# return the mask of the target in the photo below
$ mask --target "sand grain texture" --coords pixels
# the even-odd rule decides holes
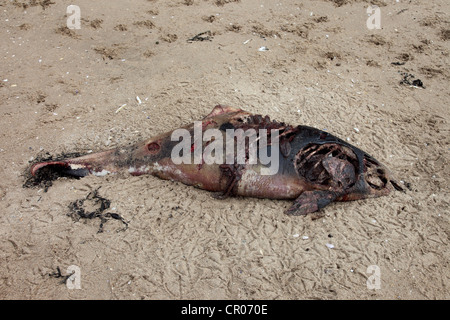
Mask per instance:
[[[368,1],[216,1],[212,0],[176,1],[76,1],[81,8],[82,24],[80,31],[65,28],[67,1],[4,1],[0,1],[1,54],[0,81],[1,126],[0,141],[0,299],[437,299],[450,298],[449,247],[450,226],[449,207],[449,2],[444,0],[428,1],[377,1],[382,13],[382,30],[366,29]],[[410,188],[378,199],[332,204],[324,209],[320,218],[284,216],[283,212],[291,203],[287,201],[235,198],[216,200],[207,192],[150,176],[131,177],[117,176],[56,180],[46,193],[42,188],[23,188],[25,170],[36,157],[51,153],[98,151],[124,145],[170,130],[204,117],[217,104],[227,104],[292,124],[304,124],[327,130],[365,150],[389,167]],[[106,222],[103,233],[98,233],[99,219],[74,221],[69,215],[69,204],[95,190],[111,201],[110,211],[119,214],[130,223],[124,232],[120,220]],[[81,269],[81,289],[68,289],[61,279],[49,276],[59,267],[63,275],[71,264]],[[378,265],[381,272],[381,289],[372,291],[366,287],[369,265]],[[402,71],[422,79],[425,89],[400,84]],[[185,41],[207,30],[208,41]],[[257,51],[265,45],[269,51]]]

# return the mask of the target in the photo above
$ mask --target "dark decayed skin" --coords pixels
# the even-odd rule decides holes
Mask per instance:
[[[161,178],[178,181],[210,191],[220,193],[220,198],[234,195],[276,199],[295,199],[293,205],[285,213],[295,215],[302,215],[316,211],[335,201],[346,201],[386,195],[393,189],[402,190],[391,178],[387,168],[365,152],[326,132],[308,126],[293,126],[270,120],[268,116],[253,115],[240,109],[219,105],[214,108],[211,113],[202,120],[202,131],[215,128],[224,133],[226,129],[256,129],[265,129],[269,132],[268,147],[279,151],[279,171],[273,175],[260,175],[261,169],[265,166],[258,160],[257,164],[174,164],[171,158],[172,148],[180,141],[171,141],[172,131],[128,147],[115,149],[66,160],[37,163],[31,167],[31,173],[34,177],[41,168],[58,170],[66,175],[83,176],[90,174],[102,175],[126,170],[132,175],[151,174]],[[279,148],[272,148],[270,137],[271,128],[279,130]],[[185,127],[193,136],[194,124]],[[207,145],[208,141],[203,143],[203,148]]]

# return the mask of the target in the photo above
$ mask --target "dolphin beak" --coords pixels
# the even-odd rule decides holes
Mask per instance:
[[[99,176],[105,175],[109,173],[117,172],[120,168],[120,161],[124,152],[119,152],[122,150],[116,149],[90,154],[84,156],[68,159],[43,162],[32,165],[30,169],[32,177],[35,177],[42,172],[48,171],[64,176],[83,177],[92,174]]]

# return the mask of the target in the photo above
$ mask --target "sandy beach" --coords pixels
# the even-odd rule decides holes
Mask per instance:
[[[0,127],[0,299],[233,299],[450,299],[449,105],[450,2],[446,0],[304,0],[173,0],[98,1],[0,0]],[[74,153],[84,154],[124,146],[202,119],[218,104],[229,105],[294,125],[306,125],[325,130],[372,154],[390,169],[405,190],[374,199],[334,203],[323,209],[320,215],[290,216],[283,214],[293,201],[235,197],[219,200],[206,191],[151,176],[108,175],[103,177],[90,176],[80,179],[58,178],[50,187],[24,187],[31,163],[39,159]],[[128,227],[118,219],[109,219],[99,234],[100,219],[82,219],[71,214],[71,204],[94,193],[110,202],[109,212],[122,216]],[[70,4],[80,8],[80,29],[67,27],[74,13],[66,11]],[[74,271],[79,281],[65,280]],[[373,3],[379,10],[367,11]]]

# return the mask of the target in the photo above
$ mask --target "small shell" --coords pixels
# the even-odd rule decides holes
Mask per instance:
[[[124,104],[118,108],[115,112],[116,113],[117,113],[127,105],[128,104]]]

